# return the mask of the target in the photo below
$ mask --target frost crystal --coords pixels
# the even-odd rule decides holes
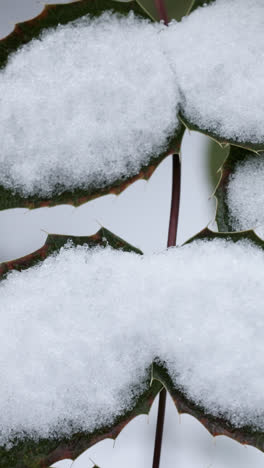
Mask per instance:
[[[167,148],[168,140],[174,134],[177,127],[178,92],[173,73],[161,47],[160,34],[164,26],[140,19],[131,14],[127,18],[107,12],[95,20],[85,17],[73,23],[50,30],[40,38],[23,47],[10,57],[8,64],[0,73],[0,184],[27,196],[34,194],[46,196],[66,190],[98,188],[135,174],[154,157]]]
[[[1,305],[0,349],[1,363],[0,411],[1,444],[7,442],[14,433],[26,433],[32,436],[50,437],[55,430],[62,434],[70,434],[72,429],[91,430],[110,423],[132,406],[135,399],[146,387],[147,370],[155,357],[165,362],[173,381],[194,401],[200,404],[213,414],[225,416],[236,426],[249,424],[264,430],[263,330],[264,326],[263,304],[264,252],[246,240],[236,243],[220,240],[209,241],[198,241],[180,248],[173,248],[164,253],[144,256],[101,248],[90,250],[86,247],[68,247],[36,266],[21,272],[12,272],[0,284]]]
[[[175,70],[182,95],[182,110],[188,120],[202,128],[224,137],[240,141],[263,142],[264,138],[263,122],[264,118],[264,88],[263,84],[264,64],[263,56],[264,44],[264,0],[216,0],[212,4],[199,8],[179,23],[171,23],[167,36],[166,45],[168,56]]]

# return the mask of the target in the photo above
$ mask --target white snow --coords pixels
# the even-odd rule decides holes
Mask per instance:
[[[231,224],[235,230],[239,230],[254,229],[263,226],[262,232],[264,227],[264,155],[263,153],[259,155],[252,155],[243,161],[236,164],[233,172],[229,177],[227,188],[227,195],[226,200]]]
[[[250,141],[256,143],[264,141],[264,88],[263,84],[264,66],[264,0],[217,0],[208,6],[200,7],[189,16],[184,18],[180,23],[172,22],[167,32],[166,45],[167,52],[175,71],[182,95],[182,110],[189,120],[205,130],[209,130],[227,138],[243,141]]]
[[[160,42],[160,33],[166,26],[159,24],[152,24],[131,14],[127,18],[107,12],[93,20],[87,16],[75,22],[49,30],[40,38],[21,48],[11,56],[7,65],[0,73],[0,184],[26,196],[34,194],[46,196],[66,190],[80,188],[102,187],[121,178],[134,175],[154,157],[167,148],[168,138],[174,134],[178,124],[177,114],[179,97],[174,75],[166,58]]]
[[[237,243],[221,240],[198,241],[180,248],[172,248],[163,253],[144,256],[101,248],[90,250],[86,247],[67,247],[38,265],[22,272],[13,272],[0,282],[1,303],[0,352],[1,371],[0,412],[1,443],[10,442],[14,433],[26,433],[34,437],[49,437],[56,430],[61,434],[70,434],[72,429],[91,430],[111,422],[133,404],[135,397],[146,388],[146,371],[156,357],[165,362],[175,385],[180,386],[189,397],[215,415],[224,415],[236,426],[251,424],[260,429],[264,430],[264,412],[263,337],[264,321],[263,308],[264,252],[246,240]]]
[[[190,121],[202,128],[234,140],[258,143],[263,142],[264,96],[263,78],[264,70],[264,0],[217,0],[208,6],[201,7],[180,22],[172,22],[169,27],[137,18],[131,13],[127,18],[107,12],[94,20],[87,16],[75,22],[49,30],[40,38],[21,48],[11,56],[7,65],[0,73],[0,184],[22,195],[50,196],[67,190],[99,188],[135,174],[154,157],[166,149],[168,141],[179,125],[177,114],[180,107]]]

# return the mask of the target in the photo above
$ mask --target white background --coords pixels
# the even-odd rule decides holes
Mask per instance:
[[[156,171],[149,182],[138,181],[118,197],[108,196],[88,203],[77,209],[67,206],[34,210],[17,209],[0,212],[0,262],[24,255],[40,247],[44,243],[47,233],[58,233],[78,235],[93,235],[103,225],[136,246],[147,252],[160,251],[166,247],[167,232],[170,204],[171,180],[171,158],[167,158]],[[169,398],[167,405],[161,468],[261,468],[264,464],[264,454],[250,447],[244,447],[224,437],[212,438],[199,422],[186,415],[179,416],[173,404]],[[208,200],[212,190],[208,181],[207,166],[207,142],[206,138],[194,133],[184,138],[182,153],[183,166],[182,187],[182,195],[178,243],[181,243],[207,225],[214,215],[214,200]],[[102,468],[151,468],[157,408],[157,400],[148,416],[140,416],[130,423],[123,431],[114,444],[112,440],[107,440],[98,444],[86,452],[74,462],[74,468],[88,468],[93,466],[92,460]],[[36,15],[42,10],[44,2],[33,0],[0,0],[0,33],[2,37],[10,32],[16,22],[26,20]],[[71,461],[62,461],[55,465],[61,468],[68,468],[73,465]]]

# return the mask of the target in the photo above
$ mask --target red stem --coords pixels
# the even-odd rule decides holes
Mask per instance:
[[[171,247],[176,245],[178,226],[179,212],[180,204],[181,172],[181,167],[180,158],[178,154],[174,154],[172,157],[173,161],[172,162],[173,166],[172,171],[172,187],[171,206],[169,226],[167,247]]]
[[[165,413],[166,403],[166,399],[167,393],[165,388],[163,388],[160,393],[159,396],[159,401],[158,412],[156,430],[155,443],[153,459],[153,468],[159,468],[160,462],[161,449],[162,445],[163,432]]]
[[[159,15],[160,20],[163,20],[166,25],[168,25],[168,17],[164,0],[155,0],[155,5]]]
[[[167,247],[175,246],[176,242],[178,226],[180,199],[181,166],[180,159],[178,154],[174,154],[172,157],[173,166],[172,173],[172,191],[171,206],[169,226]],[[155,443],[153,459],[153,468],[159,468],[163,434],[164,420],[165,416],[166,400],[167,393],[164,387],[159,394],[159,403],[156,430]],[[159,15],[160,20],[163,20],[166,25],[168,25],[168,17],[164,0],[155,0],[155,5]]]
[[[167,247],[171,247],[176,245],[177,234],[178,228],[178,224],[180,201],[181,175],[181,167],[180,158],[178,154],[174,154],[172,157],[172,189],[171,206],[169,226]],[[156,430],[155,443],[153,461],[153,468],[159,468],[160,464],[160,459],[162,443],[164,422],[165,415],[166,401],[166,397],[167,393],[164,387],[159,394],[159,403]]]

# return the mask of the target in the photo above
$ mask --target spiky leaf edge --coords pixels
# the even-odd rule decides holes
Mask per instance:
[[[129,422],[139,415],[148,414],[156,396],[163,387],[161,383],[157,381],[151,383],[149,371],[149,388],[140,396],[133,409],[116,419],[111,426],[103,427],[91,433],[77,432],[70,437],[57,437],[35,441],[25,436],[24,440],[14,441],[14,446],[8,450],[2,446],[0,449],[0,464],[1,468],[48,468],[55,463],[61,460],[68,459],[74,460],[85,451],[97,443],[107,438],[115,440],[120,433]]]
[[[39,249],[23,257],[6,262],[0,263],[0,281],[9,271],[16,270],[20,271],[29,268],[42,261],[50,255],[58,250],[70,241],[75,245],[88,245],[88,247],[92,248],[96,246],[101,246],[103,247],[110,246],[115,249],[120,249],[127,252],[134,252],[138,254],[143,255],[141,250],[133,246],[114,234],[103,226],[97,233],[91,236],[75,236],[51,234],[48,235],[44,245]]]
[[[24,197],[7,189],[0,185],[0,210],[4,210],[14,208],[22,208],[35,209],[43,207],[51,207],[64,204],[72,205],[77,207],[87,202],[105,195],[118,195],[135,182],[142,179],[148,181],[161,162],[168,156],[172,154],[179,153],[182,139],[184,131],[184,127],[182,126],[176,136],[171,139],[168,149],[158,157],[153,157],[148,166],[144,166],[139,173],[126,179],[121,179],[110,185],[97,189],[99,188],[84,190],[79,189],[72,191],[65,191],[59,195],[55,195],[50,198],[43,198],[34,196]]]
[[[191,131],[195,131],[203,134],[213,139],[223,147],[230,145],[245,149],[253,152],[258,153],[264,151],[264,143],[253,143],[249,141],[244,141],[242,142],[221,136],[216,133],[202,127],[200,127],[188,120],[184,113],[183,107],[179,114],[179,118],[184,125],[187,130]]]

